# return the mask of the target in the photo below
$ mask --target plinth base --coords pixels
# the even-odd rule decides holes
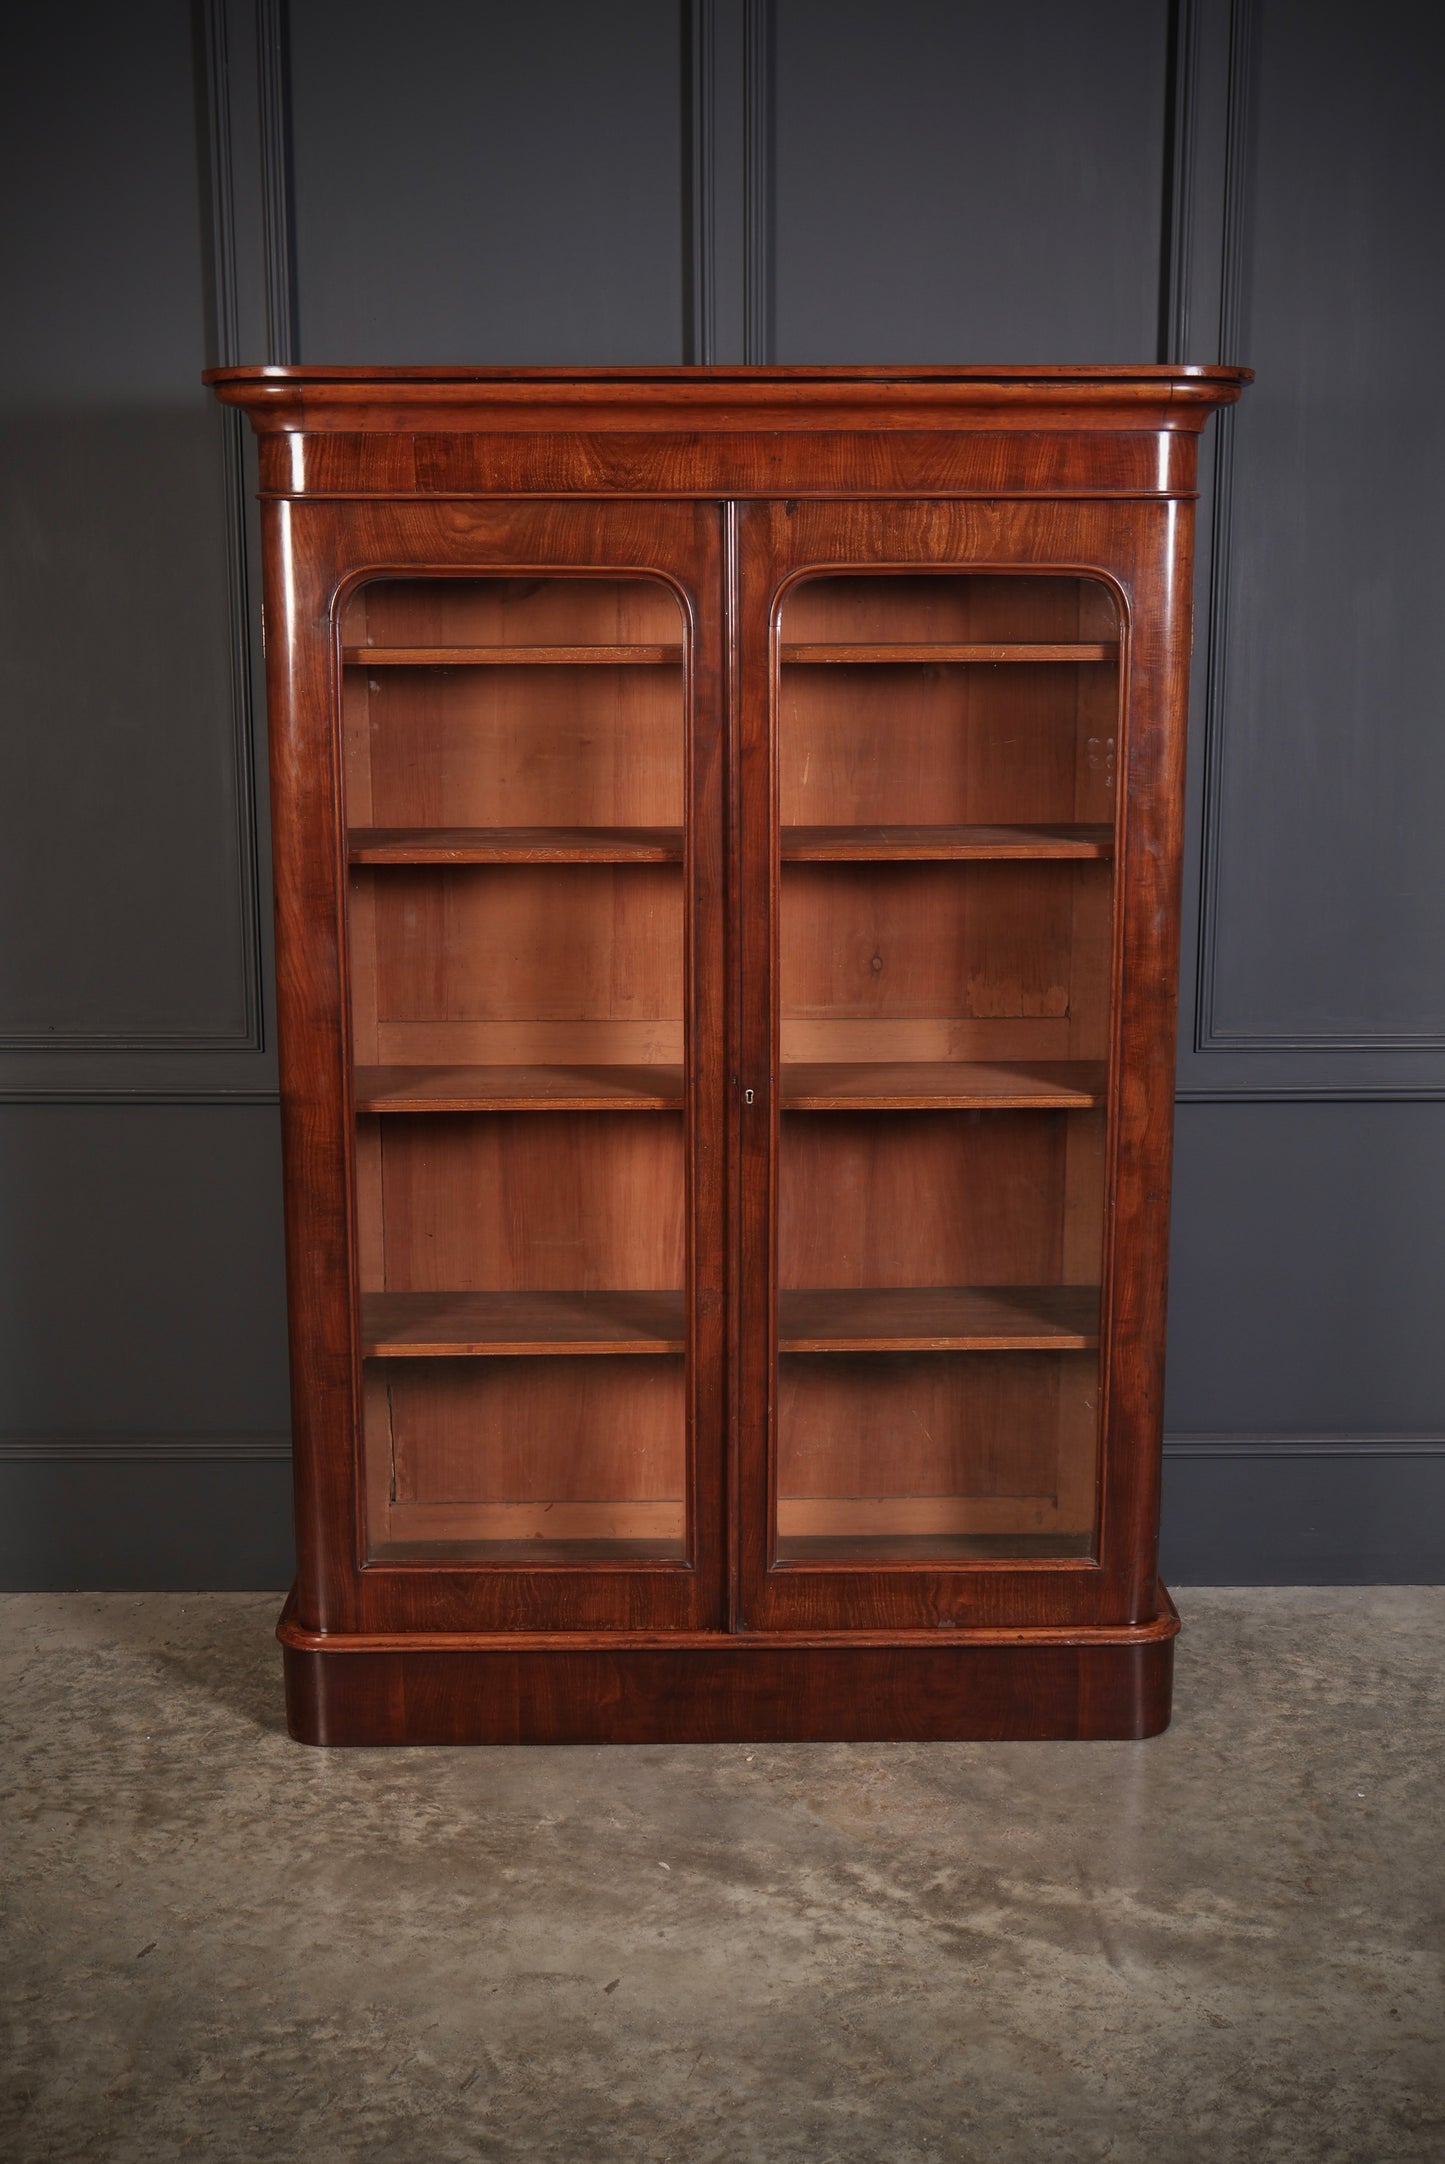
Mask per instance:
[[[1152,1736],[1169,1724],[1176,1611],[1164,1595],[1164,1613],[1144,1625],[1014,1632],[960,1630],[938,1637],[690,1635],[673,1637],[534,1635],[515,1637],[317,1635],[296,1626],[289,1602],[278,1629],[285,1655],[288,1726],[297,1740],[320,1745],[659,1743],[766,1741],[1114,1740]]]

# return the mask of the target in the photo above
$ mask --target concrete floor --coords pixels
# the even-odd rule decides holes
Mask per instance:
[[[0,2151],[9,2164],[180,2159],[321,2164],[534,2158],[627,2164],[902,2164],[973,2159],[1162,2164],[1399,2164],[1445,2158],[1445,1994],[1442,1990],[1442,1632],[1445,1590],[1186,1592],[1174,1729],[1150,1744],[719,1747],[318,1754],[284,1738],[271,1596],[13,1596],[1,1601],[6,2023]]]

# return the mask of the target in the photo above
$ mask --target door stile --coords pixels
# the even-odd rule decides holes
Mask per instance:
[[[1185,801],[1188,691],[1192,646],[1193,521],[1183,505],[1168,500],[1148,506],[1134,525],[1127,582],[1130,620],[1125,678],[1114,1060],[1117,1077],[1109,1184],[1108,1441],[1101,1483],[1100,1551],[1119,1580],[1118,1610],[1125,1621],[1142,1623],[1158,1613],[1164,1598],[1158,1567]]]
[[[736,1530],[739,1628],[761,1629],[770,1551],[773,1413],[776,1366],[777,1076],[777,784],[772,732],[771,556],[768,505],[748,503],[737,506],[733,607],[737,732],[739,1010],[737,1087],[740,1179],[738,1241],[738,1510]]]
[[[690,648],[686,734],[686,963],[685,1012],[689,1052],[686,1121],[687,1173],[687,1334],[689,1377],[689,1547],[696,1576],[693,1628],[717,1627],[727,1610],[730,1527],[728,1424],[729,1209],[728,992],[728,702],[730,677],[725,616],[720,611],[724,575],[722,518],[716,505],[689,505],[701,550],[689,582]]]
[[[725,1621],[729,1633],[743,1628],[741,1529],[745,1518],[740,1450],[743,1425],[742,1352],[747,1340],[742,1328],[742,1256],[744,1249],[743,1087],[743,925],[746,921],[742,869],[741,725],[739,647],[739,504],[730,500],[721,505],[721,558],[718,588],[725,786],[725,1059],[727,1182],[725,1245],[727,1303],[724,1504],[726,1552]]]
[[[338,814],[340,785],[334,673],[329,643],[314,636],[314,625],[326,622],[334,579],[303,541],[317,520],[298,504],[271,501],[261,507],[266,586],[271,614],[264,631],[268,698],[272,860],[277,936],[277,1048],[280,1077],[296,1567],[293,1601],[311,1628],[330,1632],[350,1626],[355,1610],[358,1397],[355,1354],[354,1127],[348,1111],[349,1032],[343,954],[345,906]]]

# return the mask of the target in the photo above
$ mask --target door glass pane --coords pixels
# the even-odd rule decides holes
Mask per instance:
[[[358,591],[344,620],[344,725],[368,1551],[373,1557],[505,1562],[685,1559],[688,1552],[685,1285],[683,621],[675,597],[657,581],[560,578],[383,580]]]
[[[781,824],[779,1282],[775,1553],[780,1561],[1085,1556],[1095,1541],[1099,1411],[1099,1323],[1112,924],[1119,623],[1107,588],[1074,578],[848,574],[793,587],[782,605],[778,735]]]

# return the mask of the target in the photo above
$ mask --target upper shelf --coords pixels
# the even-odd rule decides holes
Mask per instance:
[[[1053,642],[961,643],[930,641],[912,642],[785,643],[780,650],[783,663],[811,665],[917,663],[1067,663],[1112,661],[1119,652],[1114,642]]]
[[[345,646],[341,655],[346,666],[387,667],[593,665],[604,666],[677,665],[684,654],[680,644],[579,644],[470,646]]]
[[[1108,825],[895,825],[799,826],[783,828],[781,850],[784,862],[1055,860],[1101,860],[1113,855],[1113,831]]]
[[[681,862],[683,854],[683,829],[630,827],[462,828],[354,828],[347,839],[350,862],[361,865],[446,865]],[[791,827],[782,830],[781,851],[784,862],[907,862],[1016,860],[1059,861],[1107,859],[1113,852],[1112,829],[1097,825],[922,825]]]
[[[352,829],[348,837],[348,854],[352,864],[456,864],[663,863],[680,861],[683,853],[682,828],[543,827],[484,828]]]
[[[1116,660],[1119,646],[1112,642],[1089,641],[967,642],[861,642],[785,643],[780,650],[783,663],[805,665],[1098,663]],[[345,646],[342,657],[345,665],[370,668],[476,666],[650,666],[679,664],[684,655],[681,644],[496,645],[478,646]]]

